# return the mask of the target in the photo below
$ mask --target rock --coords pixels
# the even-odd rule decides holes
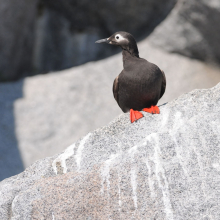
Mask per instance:
[[[32,71],[32,61],[33,57],[32,55],[33,51],[34,37],[34,25],[36,18],[37,8],[37,4],[38,0],[15,0],[11,1],[7,0],[1,0],[0,11],[1,16],[0,23],[0,80],[1,81],[15,80],[23,76]]]
[[[213,63],[219,64],[220,60],[220,46],[219,42],[220,36],[220,32],[217,25],[220,18],[220,5],[219,0],[198,0],[189,1],[183,0],[151,1],[141,0],[137,2],[131,1],[109,1],[97,0],[95,4],[91,4],[89,0],[79,1],[68,0],[64,1],[51,0],[13,1],[7,1],[3,0],[0,7],[2,18],[0,22],[0,81],[6,81],[15,80],[25,76],[65,69],[109,56],[119,51],[114,47],[106,47],[106,45],[95,45],[94,41],[101,38],[107,37],[116,31],[121,30],[131,32],[137,39],[149,35],[156,26],[155,30],[150,36],[151,43],[160,47],[170,52],[175,52],[190,57]],[[19,26],[16,24],[19,20]],[[100,8],[103,10],[96,10]]]
[[[80,65],[86,62],[103,58],[113,54],[117,51],[116,47],[106,47],[106,45],[95,45],[94,42],[99,39],[107,37],[119,30],[124,30],[132,33],[138,37],[145,35],[161,21],[170,11],[176,2],[176,0],[159,1],[141,0],[137,3],[130,0],[128,1],[109,1],[97,0],[95,5],[88,0],[80,1],[66,0],[68,1],[58,1],[44,0],[41,5],[41,12],[38,18],[36,28],[36,38],[37,40],[35,46],[34,65],[36,70],[41,73],[55,70],[59,70],[69,68],[73,66]],[[101,8],[101,10],[97,10],[97,8]]]
[[[68,19],[58,12],[50,9],[46,7],[43,11],[42,15],[40,15],[37,21],[36,30],[36,37],[34,53],[33,60],[33,64],[37,73],[45,73],[49,72],[53,70],[60,70],[83,64],[89,61],[99,59],[113,54],[116,48],[112,47],[106,50],[103,44],[99,48],[94,42],[98,39],[102,38],[102,32],[97,28],[90,28],[89,30],[79,31],[74,31],[71,23]]]
[[[64,71],[31,77],[25,79],[15,83],[0,84],[0,140],[2,137],[0,148],[0,152],[5,152],[0,155],[0,164],[2,168],[0,171],[0,180],[20,172],[37,160],[56,154],[62,151],[69,145],[87,133],[107,124],[120,114],[122,113],[113,97],[112,90],[113,82],[115,78],[122,70],[122,61],[121,54],[119,54],[97,62],[93,62]],[[220,71],[200,62],[175,54],[171,54],[155,48],[150,45],[146,39],[138,44],[140,53],[140,56],[156,64],[165,72],[167,80],[167,87],[164,97],[160,100],[160,104],[170,101],[182,94],[190,91],[196,88],[210,88],[220,81]],[[111,45],[104,45],[107,47]]]
[[[93,43],[100,38],[107,37],[115,32],[119,30],[129,31],[136,36],[145,35],[161,21],[169,12],[177,0],[155,1],[147,0],[139,0],[138,3],[131,0],[127,1],[109,1],[97,0],[95,5],[88,0],[80,1],[68,0],[64,1],[52,0],[34,0],[30,1],[24,0],[20,1],[2,0],[0,7],[1,16],[0,27],[0,81],[4,81],[15,80],[24,76],[39,73],[45,73],[56,70],[59,70],[82,64],[86,62],[103,58],[117,52],[116,47],[106,47],[102,45],[97,46]]]
[[[117,31],[124,30],[135,33],[138,35],[143,34],[144,30],[146,33],[149,26],[153,27],[159,22],[168,14],[178,0],[155,1],[147,0],[148,1],[140,0],[137,2],[121,0],[120,2],[116,0],[109,1],[97,0],[95,4],[91,4],[91,2],[87,0],[81,1],[68,0],[64,2],[65,1],[51,0],[45,0],[41,6],[55,11],[67,18],[71,23],[73,30],[84,30],[95,27],[101,29],[107,33],[112,34]]]
[[[167,51],[182,54],[189,57],[202,60],[208,62],[213,63],[217,63],[219,66],[220,60],[220,46],[219,42],[220,36],[220,28],[217,24],[220,19],[220,0],[194,0],[190,1],[184,0],[179,0],[171,12],[167,17],[161,24],[157,26],[153,33],[151,34],[150,39],[151,43],[160,47]]]
[[[220,196],[219,190],[220,180],[220,117],[220,83],[211,89],[195,90],[178,98],[161,107],[161,115],[152,115],[144,113],[145,117],[131,125],[128,113],[121,115],[107,126],[90,133],[80,140],[70,146],[61,154],[38,161],[21,174],[5,180],[0,183],[0,219],[7,219],[77,219],[170,219],[202,219],[219,219],[219,202]]]

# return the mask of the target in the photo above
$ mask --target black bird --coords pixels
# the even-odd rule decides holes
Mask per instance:
[[[123,112],[128,112],[130,109],[130,118],[132,123],[138,119],[143,117],[143,115],[140,111],[142,110],[154,114],[159,114],[160,112],[159,108],[155,105],[159,102],[158,101],[163,95],[165,91],[166,85],[166,80],[164,72],[159,69],[159,67],[152,63],[151,63],[144,59],[139,57],[139,53],[136,42],[133,36],[129,33],[120,31],[121,32],[117,32],[108,38],[99,40],[94,43],[106,43],[119,46],[122,48],[123,62],[123,66],[124,68],[120,74],[115,78],[113,85],[113,91],[114,97]]]

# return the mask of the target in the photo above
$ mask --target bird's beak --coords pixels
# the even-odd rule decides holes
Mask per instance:
[[[104,38],[106,39],[102,39],[95,42],[96,43],[109,43],[110,42],[109,38]]]

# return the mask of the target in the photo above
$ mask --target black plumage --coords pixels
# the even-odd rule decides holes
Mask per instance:
[[[139,54],[136,42],[133,36],[126,32],[117,32],[111,36],[111,37],[97,41],[97,43],[101,43],[105,42],[109,44],[120,46],[122,49],[123,61],[123,65],[124,69],[122,71],[114,81],[113,86],[113,91],[114,97],[123,112],[127,112],[131,109],[140,111],[145,108],[149,108],[156,105],[158,101],[163,95],[165,91],[166,85],[166,80],[164,72],[160,70],[158,66],[144,59],[139,57]]]

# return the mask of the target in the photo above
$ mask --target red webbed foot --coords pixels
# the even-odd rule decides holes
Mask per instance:
[[[139,119],[143,117],[143,114],[141,112],[133,110],[134,109],[130,109],[130,119],[132,124],[133,122],[138,120]]]
[[[154,114],[160,114],[160,111],[158,106],[152,106],[149,108],[144,108],[143,111]]]

